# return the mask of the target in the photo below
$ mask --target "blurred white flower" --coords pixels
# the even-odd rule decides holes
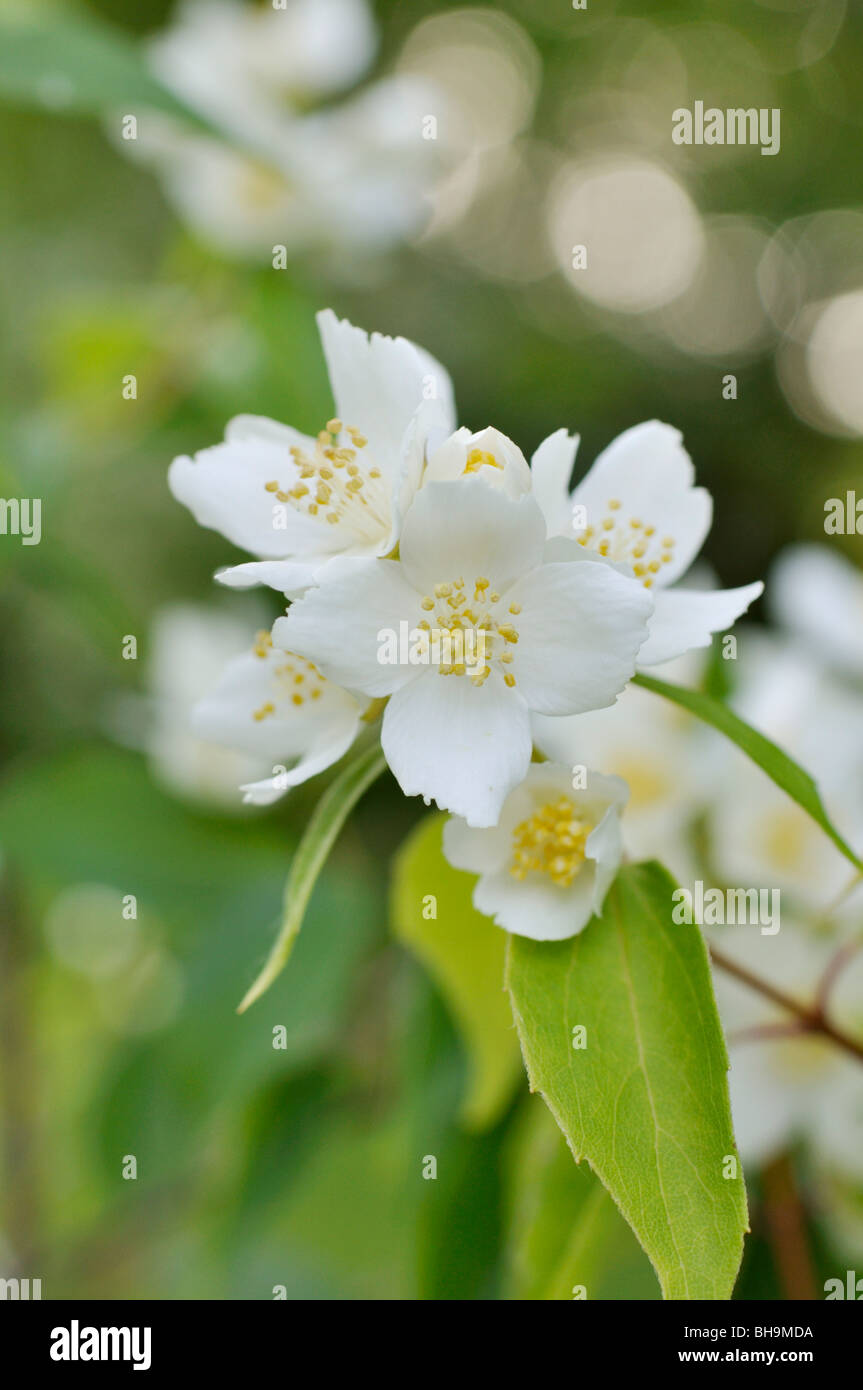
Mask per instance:
[[[477,829],[461,818],[451,818],[444,827],[443,854],[453,866],[479,876],[473,892],[474,906],[508,931],[538,940],[562,940],[580,933],[594,914],[600,914],[604,899],[621,863],[622,847],[619,816],[628,796],[626,785],[618,778],[588,772],[584,789],[574,790],[571,769],[563,764],[545,763],[531,765],[524,780],[505,798],[497,826]]]
[[[831,818],[854,848],[863,845],[863,709],[858,698],[846,691],[812,660],[811,651],[754,631],[741,636],[738,683],[731,704],[744,719],[783,748],[814,777]],[[721,879],[729,884],[778,887],[798,915],[824,913],[850,884],[854,871],[818,825],[745,756],[726,746],[721,764],[717,764],[710,819],[714,865]],[[848,917],[863,901],[860,889],[843,902],[839,915]]]
[[[301,593],[327,562],[340,555],[385,555],[396,546],[404,513],[420,483],[428,444],[441,441],[456,428],[451,384],[445,370],[425,352],[404,339],[367,334],[326,310],[317,316],[337,413],[314,440],[287,426],[259,417],[239,416],[228,424],[224,443],[174,460],[169,475],[171,490],[202,525],[216,529],[235,544],[261,558],[219,573],[221,582],[240,588],[263,582],[291,596]]]
[[[794,1016],[720,968],[714,972],[717,999],[728,1039],[731,1062],[729,1081],[735,1133],[743,1164],[763,1165],[802,1138],[819,1164],[863,1179],[863,1065],[819,1034],[765,1036],[764,1030],[791,1024]],[[763,935],[756,927],[739,926],[713,930],[712,939],[720,951],[746,970],[770,982],[806,1007],[815,1004],[816,986],[839,943],[833,937],[811,936],[783,920],[779,934]],[[854,957],[837,978],[830,995],[830,1018],[856,1037],[863,1022],[863,952]]]
[[[840,673],[863,679],[863,573],[840,553],[827,545],[801,544],[786,548],[775,563],[771,575],[771,607],[776,620],[791,634],[810,646],[826,664]]]
[[[534,493],[545,515],[550,536],[575,538],[582,549],[632,576],[654,592],[655,606],[649,626],[651,635],[638,655],[638,668],[664,663],[690,650],[710,645],[712,634],[728,629],[764,590],[761,581],[731,590],[700,590],[669,586],[689,570],[710,530],[713,503],[706,489],[694,486],[694,468],[678,430],[654,420],[625,431],[604,450],[571,495],[568,488],[579,438],[560,430],[542,443],[533,458]]]
[[[712,775],[715,752],[712,739],[693,717],[675,705],[631,684],[621,693],[613,706],[570,717],[531,716],[535,746],[547,757],[571,768],[595,766],[622,779],[629,788],[624,840],[628,854],[636,860],[658,858],[683,883],[696,876],[691,837],[692,823],[710,801],[714,784]],[[702,663],[697,657],[687,656],[663,670],[663,677],[687,686],[697,685]]]
[[[367,0],[288,0],[284,8],[258,7],[229,0],[185,0],[174,23],[149,43],[151,68],[162,83],[224,135],[224,140],[155,112],[140,120],[136,140],[123,142],[124,151],[153,162],[179,215],[206,241],[227,254],[270,258],[278,245],[289,253],[310,248],[329,257],[329,272],[355,278],[361,260],[387,249],[419,229],[429,212],[425,196],[440,167],[441,146],[424,138],[423,123],[436,104],[428,82],[404,75],[384,80],[336,105],[331,104],[368,72],[377,48],[377,32]]]
[[[525,777],[531,755],[530,711],[563,716],[610,704],[633,673],[637,650],[645,638],[653,599],[641,586],[605,564],[582,556],[580,563],[544,563],[545,528],[540,510],[529,494],[516,501],[477,478],[430,484],[416,495],[402,527],[398,559],[344,559],[331,562],[318,577],[319,587],[309,590],[272,629],[275,644],[304,655],[339,685],[372,696],[389,696],[382,727],[382,749],[405,795],[419,794],[480,827],[495,824],[506,795]],[[382,664],[379,659],[379,634],[398,630],[404,621],[410,630],[457,629],[483,641],[486,656],[480,669],[460,665]]]
[[[147,667],[148,695],[117,702],[110,718],[116,734],[126,742],[146,749],[155,778],[174,794],[228,808],[239,805],[239,784],[265,775],[270,765],[251,754],[223,748],[203,740],[192,728],[192,708],[217,680],[228,662],[249,646],[249,624],[206,605],[178,604],[160,609],[151,626]]]
[[[273,647],[269,632],[258,633],[254,648],[231,661],[209,693],[194,708],[192,721],[195,731],[206,740],[236,748],[272,764],[271,775],[242,787],[245,801],[263,805],[276,801],[283,793],[337,762],[352,744],[361,727],[361,717],[367,705],[325,679],[312,663]]]
[[[371,8],[366,0],[286,0],[284,7],[248,5],[240,0],[182,0],[171,26],[154,36],[149,45],[151,65],[158,77],[189,104],[236,134],[254,135],[262,126],[266,129],[278,113],[291,114],[351,86],[365,74],[376,55],[377,36]]]

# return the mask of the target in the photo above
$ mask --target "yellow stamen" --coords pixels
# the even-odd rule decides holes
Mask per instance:
[[[570,797],[562,796],[558,800],[544,804],[531,816],[516,827],[513,833],[510,874],[518,880],[523,882],[530,873],[547,874],[558,887],[569,887],[586,859],[586,841],[592,829],[590,824],[576,815],[574,803]]]

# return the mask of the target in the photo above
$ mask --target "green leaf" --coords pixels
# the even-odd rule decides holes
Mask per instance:
[[[471,900],[474,877],[452,868],[442,856],[442,834],[446,816],[426,817],[403,845],[395,861],[392,897],[392,922],[397,937],[417,956],[439,987],[449,1007],[468,1056],[470,1070],[468,1086],[462,1109],[463,1123],[480,1129],[493,1123],[507,1103],[517,1076],[521,1073],[521,1062],[503,982],[507,935],[473,907]],[[436,916],[427,919],[423,914],[424,900],[432,896],[436,901]]]
[[[863,872],[863,862],[843,838],[828,818],[815,782],[811,776],[773,742],[746,723],[724,704],[708,695],[671,684],[643,674],[634,676],[635,683],[676,703],[728,737],[816,822],[854,867]]]
[[[352,808],[387,766],[377,741],[349,762],[323,795],[309,821],[292,862],[285,889],[282,925],[270,954],[262,970],[238,1006],[237,1012],[242,1013],[267,990],[287,963],[301,926],[308,902],[320,872]]]
[[[436,1186],[422,1181],[417,1160],[414,1180],[407,1180],[405,1161],[410,1136],[403,1114],[397,1106],[373,1121],[353,1092],[353,1100],[334,1107],[329,1122],[318,1120],[311,1158],[296,1171],[285,1195],[270,1208],[267,1221],[254,1223],[245,1234],[254,1251],[255,1280],[234,1278],[227,1297],[241,1298],[244,1288],[262,1288],[268,1298],[273,1284],[289,1281],[289,1299],[410,1301],[416,1297],[416,1262],[418,1211],[425,1188]],[[265,1281],[260,1272],[264,1260],[274,1273]]]
[[[165,88],[148,70],[142,48],[122,32],[86,13],[70,14],[50,10],[37,17],[13,13],[0,20],[0,96],[13,101],[63,111],[71,110],[95,113],[132,113],[140,118],[143,110],[156,110],[208,129],[208,123]]]
[[[504,1118],[497,1127],[483,1132],[451,1131],[434,1142],[438,1167],[436,1180],[424,1182],[417,1232],[418,1297],[423,1301],[466,1301],[487,1300],[497,1297],[501,1235],[501,1130],[506,1123]]]
[[[651,1264],[606,1190],[586,1165],[575,1166],[565,1142],[546,1107],[531,1099],[520,1118],[509,1149],[509,1232],[505,1252],[506,1274],[505,1297],[515,1300],[572,1300],[579,1285],[588,1299],[651,1300],[660,1298],[660,1290]]]
[[[560,943],[511,938],[506,976],[532,1089],[541,1092],[578,1161],[585,1157],[649,1255],[666,1299],[729,1299],[740,1263],[747,1220],[745,1191],[738,1161],[735,1178],[722,1176],[728,1158],[735,1155],[726,1077],[728,1059],[717,1014],[704,942],[697,927],[676,926],[671,919],[674,880],[659,864],[624,867],[607,897],[602,917],[593,919],[581,934]],[[585,1047],[572,1046],[577,1025],[585,1027]]]

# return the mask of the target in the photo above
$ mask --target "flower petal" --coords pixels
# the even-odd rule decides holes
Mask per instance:
[[[257,782],[244,784],[241,788],[244,802],[259,805],[268,805],[279,799],[285,792],[309,779],[337,762],[350,749],[360,725],[345,723],[340,726],[334,724],[325,738],[322,732],[291,769],[282,768],[271,777]]]
[[[391,338],[375,333],[370,336],[327,309],[318,314],[317,320],[338,416],[345,424],[359,429],[367,437],[378,466],[393,478],[402,455],[404,438],[415,412],[424,401],[431,404],[433,429],[442,440],[455,429],[455,411],[451,382],[444,368],[423,350],[403,338]]]
[[[595,865],[586,864],[568,887],[560,888],[545,875],[533,875],[518,884],[506,870],[482,877],[476,886],[473,896],[474,905],[507,931],[536,940],[563,940],[578,934],[587,924],[593,915]]]
[[[287,616],[276,620],[272,637],[278,647],[302,654],[338,685],[378,697],[391,693],[416,677],[418,666],[382,662],[379,657],[383,632],[394,632],[398,638],[402,622],[409,634],[425,616],[419,596],[405,579],[398,561],[343,557],[330,561],[320,578],[321,584],[292,605]]]
[[[286,455],[291,447],[298,447],[309,453],[314,450],[314,440],[291,427],[268,417],[246,414],[241,414],[232,418],[225,428],[225,443],[256,443],[273,444]]]
[[[430,435],[434,430],[435,407],[429,402],[424,402],[415,413],[406,430],[402,445],[402,456],[400,462],[389,477],[390,494],[391,526],[389,534],[383,541],[377,553],[382,556],[389,554],[399,541],[404,517],[421,485],[426,459],[427,446]]]
[[[497,822],[505,797],[524,777],[532,755],[529,716],[523,700],[495,673],[480,686],[474,686],[467,677],[447,676],[428,670],[393,695],[385,710],[382,729],[382,745],[387,761],[405,795],[419,795],[464,818],[470,826],[491,826]]]
[[[576,454],[580,440],[579,434],[570,436],[565,429],[559,429],[540,444],[531,459],[531,471],[533,479],[533,494],[544,515],[549,536],[564,535],[573,536],[570,484]]]
[[[175,458],[169,470],[169,484],[174,497],[189,508],[199,525],[216,530],[241,548],[263,558],[281,558],[297,551],[321,550],[321,541],[329,541],[322,527],[289,507],[279,506],[279,526],[275,525],[274,494],[266,489],[266,484],[276,481],[282,486],[291,485],[295,479],[295,466],[285,447],[269,438],[250,437],[226,442],[200,451],[193,458],[186,456]]]
[[[517,687],[533,711],[553,715],[575,714],[612,704],[634,672],[637,653],[647,634],[647,621],[653,609],[653,601],[644,587],[601,561],[579,563],[559,562],[543,565],[515,584],[508,595],[521,604],[522,612],[516,620],[519,634],[511,668]]]
[[[461,816],[451,816],[444,826],[443,849],[446,859],[454,867],[476,875],[496,872],[509,864],[512,854],[512,835],[516,826],[531,815],[534,808],[534,799],[529,788],[530,773],[535,768],[532,763],[527,778],[508,795],[497,823],[489,827],[471,827]]]
[[[266,560],[245,563],[231,567],[226,567],[216,572],[215,579],[226,587],[244,589],[264,584],[292,599],[300,597],[313,582],[322,565],[316,562],[285,560]]]
[[[585,849],[586,857],[594,861],[596,866],[592,888],[592,911],[600,916],[606,895],[617,873],[623,855],[623,838],[618,808],[627,798],[626,784],[618,779],[604,779],[608,781],[620,781],[620,800],[608,808],[600,821],[588,837]]]
[[[649,624],[649,638],[638,653],[638,668],[661,664],[693,649],[709,646],[714,633],[726,631],[763,591],[763,582],[757,582],[732,590],[692,591],[679,588],[655,591],[655,609]]]
[[[443,833],[443,853],[448,862],[455,868],[476,875],[496,872],[504,866],[510,852],[508,835],[499,825],[485,828],[470,827],[461,816],[452,816],[445,822]]]
[[[457,482],[430,483],[419,491],[404,520],[399,552],[405,575],[422,594],[431,594],[436,583],[450,581],[461,575],[470,583],[478,576],[488,577],[492,586],[503,591],[519,576],[541,563],[545,529],[539,508],[530,495],[515,501],[479,480],[469,479]]]
[[[698,553],[709,530],[712,517],[712,501],[707,490],[694,486],[694,468],[679,431],[658,421],[650,421],[626,430],[602,452],[573,494],[572,502],[585,506],[589,524],[598,529],[609,512],[609,501],[620,503],[609,518],[624,532],[633,519],[673,540],[673,559],[662,567],[657,583],[667,585],[684,573]],[[617,558],[612,544],[611,558]]]

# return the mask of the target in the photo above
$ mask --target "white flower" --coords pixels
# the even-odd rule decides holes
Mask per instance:
[[[219,253],[234,258],[272,258],[274,246],[284,245],[289,255],[313,240],[316,233],[315,210],[307,192],[307,176],[295,148],[290,150],[290,170],[287,150],[277,157],[243,154],[228,144],[203,135],[188,133],[170,118],[150,116],[148,125],[129,146],[133,154],[155,165],[167,199],[182,220],[206,244]]]
[[[622,779],[629,788],[626,823],[626,847],[635,860],[658,858],[684,883],[695,875],[691,841],[691,824],[710,798],[713,742],[688,712],[632,684],[623,691],[612,707],[569,717],[531,716],[535,746],[548,758],[571,768],[595,766]],[[688,687],[698,684],[701,661],[691,655],[680,659],[663,675]]]
[[[825,545],[808,544],[789,547],[778,558],[771,575],[772,611],[777,621],[838,672],[863,678],[863,574],[844,556]]]
[[[325,679],[311,662],[274,648],[269,632],[260,632],[253,649],[234,659],[225,669],[212,691],[196,705],[192,719],[194,729],[202,738],[238,749],[275,765],[270,776],[243,786],[244,801],[265,805],[277,800],[280,795],[337,762],[356,739],[366,705]]]
[[[382,747],[389,764],[406,795],[419,794],[479,826],[495,824],[506,794],[524,778],[531,756],[530,710],[560,716],[610,704],[631,676],[653,604],[643,587],[606,565],[583,557],[580,563],[543,563],[545,529],[539,509],[530,495],[514,501],[482,481],[472,479],[430,484],[418,493],[403,523],[398,558],[333,561],[320,576],[320,586],[309,591],[272,630],[275,644],[303,654],[339,685],[372,696],[389,696],[382,727]],[[398,630],[402,621],[414,628],[447,629],[485,635],[486,659],[483,668],[382,664],[378,658],[379,633]]]
[[[580,932],[594,914],[600,914],[605,897],[620,865],[622,849],[619,815],[629,793],[621,779],[588,772],[585,789],[573,790],[571,769],[558,763],[531,764],[525,778],[505,799],[497,826],[477,830],[460,818],[451,818],[444,828],[443,854],[454,867],[479,875],[473,894],[474,906],[508,931],[538,940],[563,940]]]
[[[293,596],[314,580],[321,566],[337,555],[383,555],[392,551],[398,539],[403,514],[418,487],[429,441],[439,443],[455,429],[451,384],[445,370],[425,352],[404,339],[367,334],[326,310],[317,316],[337,413],[314,440],[287,426],[261,417],[241,416],[229,422],[224,443],[174,460],[169,475],[171,490],[202,525],[215,529],[261,560],[224,571],[217,577],[233,587],[264,583]]]
[[[863,1178],[863,1065],[818,1034],[766,1038],[754,1036],[752,1031],[792,1023],[794,1016],[718,967],[714,973],[717,1000],[728,1040],[731,1062],[729,1081],[735,1135],[743,1162],[762,1166],[802,1138],[822,1165]],[[807,1007],[814,1004],[816,984],[840,942],[834,939],[812,936],[784,921],[777,935],[762,935],[756,926],[716,928],[711,937],[720,951],[753,974],[768,981]],[[831,993],[830,1016],[853,1036],[860,1034],[863,956],[857,956],[841,973]]]
[[[733,590],[701,591],[667,587],[687,571],[700,550],[711,524],[712,504],[707,490],[694,486],[694,467],[682,444],[680,432],[653,420],[625,431],[599,456],[586,476],[570,495],[569,480],[579,439],[560,430],[545,441],[533,457],[534,494],[543,511],[551,536],[576,538],[582,548],[639,579],[656,597],[649,638],[638,655],[639,668],[663,663],[694,648],[708,646],[713,633],[727,629],[764,590],[761,581]]]

